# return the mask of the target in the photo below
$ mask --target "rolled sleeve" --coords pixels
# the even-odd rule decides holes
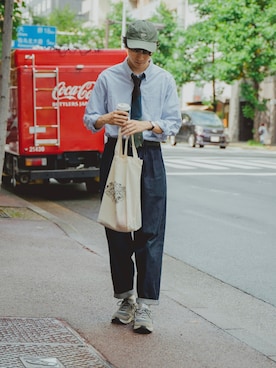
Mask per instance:
[[[97,132],[103,128],[97,129],[95,128],[95,124],[99,117],[106,113],[105,105],[106,104],[102,102],[106,99],[102,96],[105,96],[105,81],[101,74],[100,74],[96,83],[93,89],[89,100],[86,106],[84,115],[83,120],[84,124],[87,128],[87,129],[92,131],[93,132]]]

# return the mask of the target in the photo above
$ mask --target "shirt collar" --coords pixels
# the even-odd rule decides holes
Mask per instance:
[[[131,75],[133,72],[129,66],[127,62],[127,58],[126,58],[123,63],[124,68],[127,73],[128,75],[129,73],[129,77],[132,81]],[[147,76],[149,72],[150,74],[150,70],[151,70],[153,66],[153,62],[151,58],[150,61],[148,68],[143,72],[145,75],[145,79],[147,79]]]

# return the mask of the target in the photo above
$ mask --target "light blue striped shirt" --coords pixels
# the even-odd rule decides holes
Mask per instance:
[[[176,135],[182,123],[179,98],[177,92],[175,81],[171,74],[156,65],[151,61],[149,67],[144,71],[145,77],[141,84],[142,106],[142,116],[141,120],[152,121],[156,122],[164,132],[162,134],[158,134],[151,131],[143,131],[143,139],[151,141],[165,141],[167,136]],[[131,106],[131,98],[133,87],[133,81],[131,77],[132,71],[128,65],[126,58],[125,61],[109,68],[103,71],[99,76],[93,89],[85,110],[84,119],[84,123],[87,128],[94,132],[98,132],[94,125],[99,117],[116,109],[118,103],[127,103]],[[106,137],[117,137],[118,127],[114,125],[104,124]]]

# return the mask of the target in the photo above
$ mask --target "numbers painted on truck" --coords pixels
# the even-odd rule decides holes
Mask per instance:
[[[28,150],[30,153],[37,152],[45,152],[45,147],[43,146],[30,146]]]

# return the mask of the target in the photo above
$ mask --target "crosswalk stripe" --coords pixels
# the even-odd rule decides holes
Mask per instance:
[[[191,162],[183,162],[183,164],[178,162],[179,163],[173,163],[172,161],[168,160],[166,160],[166,165],[177,168],[176,166],[178,166],[178,168],[184,168],[185,165],[188,168],[195,168],[197,167],[211,169],[215,169],[224,170],[228,168],[222,167],[216,167],[214,164],[210,163],[201,163],[193,161]]]
[[[231,170],[231,168],[234,168],[246,170],[251,170],[272,169],[276,170],[276,163],[272,162],[268,162],[264,160],[240,160],[226,159],[214,160],[210,159],[194,158],[188,161],[184,160],[181,158],[170,158],[165,158],[165,164],[167,168],[187,170],[191,170],[200,168],[219,171],[222,170]]]
[[[256,165],[248,165],[247,161],[246,164],[238,162],[222,161],[218,161],[220,162],[216,162],[216,165],[223,165],[225,168],[225,166],[229,168],[236,168],[249,169],[258,168],[258,166]]]
[[[168,167],[178,169],[195,169],[197,168],[193,166],[189,166],[184,164],[180,164],[172,163],[165,161],[165,166]]]
[[[245,168],[247,167],[252,168],[257,167],[255,168],[265,167],[276,168],[276,166],[272,164],[272,165],[266,162],[265,163],[261,162],[258,160],[252,160],[240,161],[234,160],[228,159],[230,160],[221,160],[218,164],[222,163],[223,165],[224,163],[227,165],[236,165],[236,167],[240,167]]]
[[[263,167],[272,168],[276,169],[276,163],[270,162],[268,162],[264,160],[258,160],[257,162],[259,166]]]
[[[167,176],[262,176],[260,177],[267,176],[276,176],[276,172],[228,172],[214,172],[210,171],[206,172],[199,171],[195,172],[167,172]]]

